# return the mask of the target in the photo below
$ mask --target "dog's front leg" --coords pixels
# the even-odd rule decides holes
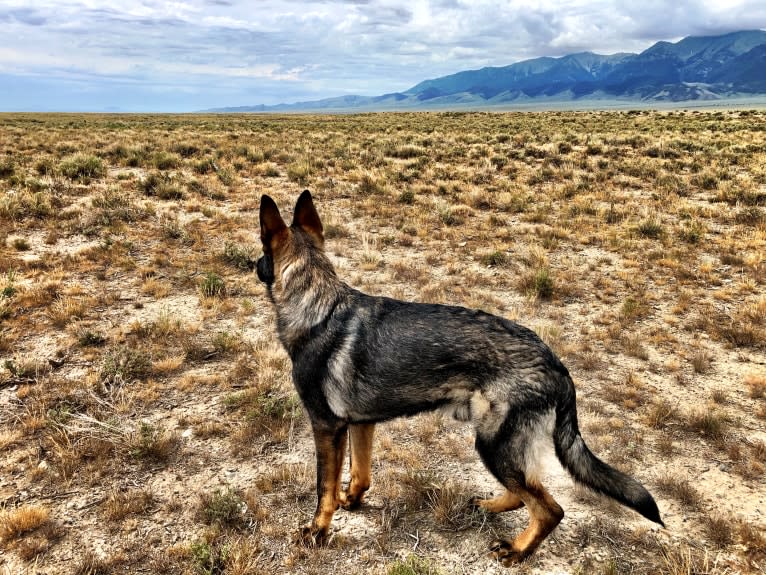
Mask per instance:
[[[365,492],[369,489],[371,481],[371,464],[373,439],[375,424],[353,424],[349,426],[351,460],[350,469],[350,483],[345,493],[341,494],[341,504],[345,509],[352,510],[360,506]]]
[[[317,466],[317,507],[312,523],[302,528],[300,535],[300,539],[303,544],[311,546],[323,544],[326,540],[333,514],[339,505],[339,497],[341,476],[347,439],[347,426],[327,426],[315,423],[313,427],[315,443]]]

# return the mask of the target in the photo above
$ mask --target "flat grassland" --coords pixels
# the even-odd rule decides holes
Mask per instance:
[[[262,192],[274,197],[287,219],[300,190],[310,188],[325,224],[328,251],[341,277],[363,291],[406,299],[464,305],[500,314],[535,329],[568,365],[578,388],[579,415],[584,438],[600,457],[640,479],[656,496],[668,529],[661,531],[630,511],[575,486],[552,458],[546,482],[568,515],[532,559],[509,572],[644,573],[690,574],[764,572],[766,556],[766,113],[760,111],[440,113],[303,116],[0,115],[0,573],[226,573],[506,573],[486,553],[490,540],[521,530],[528,519],[524,509],[496,516],[468,509],[469,497],[500,491],[474,454],[471,428],[432,413],[383,425],[376,434],[372,489],[361,511],[336,513],[333,538],[326,549],[303,549],[291,538],[315,507],[313,447],[308,423],[291,385],[289,360],[276,341],[273,311],[251,267],[259,252],[257,210]]]

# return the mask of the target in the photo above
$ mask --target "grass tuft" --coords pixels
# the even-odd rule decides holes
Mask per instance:
[[[480,260],[483,265],[490,267],[499,267],[505,265],[508,261],[508,257],[506,253],[500,250],[496,250],[491,252],[486,253],[480,256]]]
[[[108,350],[104,357],[100,372],[100,383],[107,388],[113,388],[145,378],[150,374],[152,365],[151,356],[143,349],[124,346],[118,347]]]
[[[551,269],[546,266],[531,270],[522,276],[519,282],[519,286],[522,292],[531,297],[544,300],[549,299],[554,295],[554,280],[550,270]]]
[[[46,508],[36,505],[23,505],[14,509],[8,509],[0,510],[0,542],[6,542],[14,540],[40,527],[49,521],[50,512]]]
[[[255,246],[245,246],[226,241],[224,245],[223,256],[224,261],[236,268],[245,271],[250,271],[254,269],[257,261]]]
[[[202,493],[198,496],[200,500],[197,508],[196,515],[198,520],[208,525],[215,525],[225,528],[239,529],[245,526],[245,512],[247,508],[241,494],[237,491],[230,488],[224,490],[216,490],[212,493]]]
[[[665,474],[656,480],[656,484],[659,490],[667,495],[672,497],[688,508],[694,510],[700,508],[702,501],[702,496],[698,490],[686,479],[678,477],[672,474]]]
[[[84,181],[93,178],[101,178],[105,176],[107,172],[105,164],[99,157],[80,153],[69,157],[63,160],[59,166],[59,170],[63,176],[72,180]]]
[[[222,277],[214,272],[207,272],[200,284],[199,288],[202,295],[209,298],[218,297],[223,297],[225,294],[225,283]]]
[[[386,571],[387,575],[439,575],[440,571],[427,559],[410,553],[406,558],[397,560],[390,565]]]

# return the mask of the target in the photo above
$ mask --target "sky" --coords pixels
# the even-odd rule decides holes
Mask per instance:
[[[133,1],[0,0],[0,111],[62,111],[187,112],[215,107],[286,103],[353,94],[372,96],[408,89],[423,80],[483,66],[502,66],[538,56],[560,56],[582,50],[605,54],[642,51],[658,40],[676,41],[688,35],[711,35],[745,29],[766,28],[765,0],[643,0],[634,3],[615,0],[511,0],[504,2],[457,0],[245,0]]]

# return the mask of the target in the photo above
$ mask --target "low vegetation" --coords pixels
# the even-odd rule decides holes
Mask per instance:
[[[10,573],[315,573],[337,570],[386,574],[506,573],[484,553],[492,539],[515,532],[525,520],[524,509],[495,517],[471,507],[470,500],[500,492],[473,452],[471,427],[430,414],[379,426],[368,503],[354,514],[340,510],[328,548],[305,550],[290,541],[315,508],[311,430],[291,385],[289,360],[275,339],[273,311],[252,269],[260,254],[258,207],[261,194],[269,193],[287,218],[301,189],[311,188],[325,224],[326,248],[343,279],[363,291],[407,299],[470,306],[502,315],[533,328],[559,354],[577,382],[582,434],[598,455],[641,479],[657,497],[669,530],[657,532],[634,514],[574,489],[561,470],[551,469],[551,489],[568,514],[556,532],[518,573],[762,573],[766,557],[763,492],[766,424],[766,117],[764,111],[368,114],[343,116],[0,115],[0,520],[0,569]]]

